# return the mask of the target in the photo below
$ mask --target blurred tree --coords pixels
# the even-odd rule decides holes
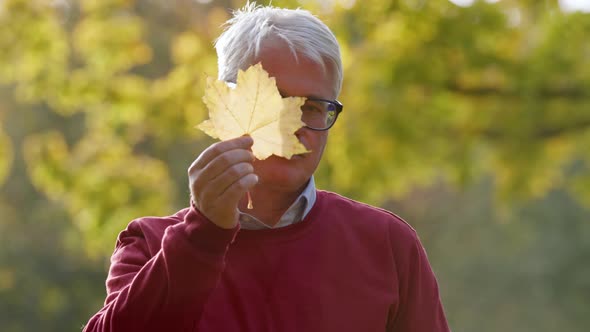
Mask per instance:
[[[587,263],[590,256],[590,210],[582,207],[569,195],[562,191],[553,191],[541,199],[514,204],[509,211],[499,209],[493,204],[492,183],[488,179],[461,192],[440,185],[414,190],[404,198],[387,202],[385,206],[412,221],[428,251],[430,260],[441,284],[441,291],[450,325],[454,331],[494,332],[499,331],[558,331],[579,332],[586,331],[590,320],[587,314],[590,310],[590,271]]]
[[[452,183],[468,184],[486,174],[494,173],[498,191],[507,198],[539,196],[556,187],[572,188],[581,199],[590,199],[590,177],[587,173],[590,118],[590,71],[584,64],[590,55],[590,46],[583,37],[590,32],[590,15],[561,13],[556,2],[526,2],[508,1],[492,4],[482,1],[462,9],[447,1],[369,1],[334,1],[331,6],[314,2],[306,4],[327,16],[329,24],[342,41],[347,79],[342,96],[347,110],[337,128],[318,176],[321,185],[376,203],[390,195],[401,195],[413,186],[443,178]],[[78,1],[64,10],[54,2],[9,0],[2,5],[0,44],[6,51],[0,57],[2,81],[12,85],[20,102],[41,102],[63,117],[77,115],[81,129],[77,137],[65,137],[61,131],[49,130],[29,136],[23,146],[31,179],[38,189],[67,207],[74,221],[94,239],[109,239],[131,216],[171,211],[173,181],[164,157],[176,142],[202,138],[193,127],[205,114],[201,100],[205,73],[214,75],[215,61],[210,43],[229,13],[212,3],[199,12],[189,2],[181,1],[167,10],[182,9],[200,18],[174,12],[186,21],[163,35],[145,23],[159,5],[124,0]],[[157,49],[158,59],[153,59],[155,38],[170,40],[169,53]],[[577,161],[576,181],[569,182],[563,173]],[[119,171],[121,165],[127,165],[128,174]],[[0,146],[9,146],[3,138]]]
[[[324,175],[330,186],[379,200],[385,193],[403,193],[413,185],[430,182],[441,177],[452,183],[465,184],[486,174],[494,174],[498,192],[508,199],[539,196],[556,187],[571,187],[563,177],[567,167],[582,159],[587,170],[590,127],[590,71],[584,64],[590,55],[590,44],[585,37],[590,33],[590,14],[565,14],[559,11],[556,1],[503,1],[492,4],[480,0],[468,8],[460,8],[447,1],[364,1],[349,9],[336,10],[330,17],[330,23],[344,44],[347,78],[342,97],[349,112],[345,113],[331,140],[339,142],[330,146]]]
[[[13,155],[11,143],[9,137],[5,134],[4,130],[0,127],[0,185],[3,183],[6,176],[9,172]]]
[[[317,179],[320,186],[377,204],[403,197],[415,187],[442,183],[468,189],[490,177],[494,183],[475,193],[482,198],[458,197],[458,202],[483,208],[445,225],[444,243],[467,241],[466,247],[450,247],[446,250],[466,257],[441,259],[446,265],[438,267],[445,282],[459,276],[462,283],[448,283],[449,313],[457,329],[483,331],[477,309],[504,319],[487,330],[508,330],[511,321],[526,330],[524,321],[535,314],[513,307],[532,304],[526,299],[504,303],[499,296],[519,292],[508,271],[517,271],[523,284],[529,281],[525,268],[543,273],[534,277],[535,285],[549,284],[566,297],[535,293],[536,308],[572,330],[584,326],[583,313],[589,306],[574,287],[587,287],[590,271],[580,271],[575,263],[588,256],[588,242],[575,233],[559,233],[559,240],[552,241],[561,224],[560,212],[581,211],[562,225],[587,233],[587,212],[571,202],[556,205],[555,218],[533,227],[535,217],[520,218],[518,210],[505,225],[493,222],[500,218],[488,204],[500,196],[505,203],[538,199],[563,188],[581,202],[590,203],[590,68],[586,64],[590,57],[590,14],[560,12],[557,0],[478,2],[462,9],[445,0],[330,0],[274,0],[273,6],[302,6],[319,14],[334,31],[342,45],[346,79],[341,97],[346,109],[333,131]],[[0,302],[3,331],[60,331],[76,329],[102,302],[104,270],[117,233],[133,218],[149,214],[167,214],[187,205],[186,168],[204,147],[212,142],[193,127],[207,116],[201,100],[206,75],[215,76],[217,65],[212,45],[231,9],[241,7],[245,0],[189,1],[80,0],[76,1],[0,0],[0,242],[7,250],[0,250],[0,296],[13,302]],[[485,291],[477,305],[465,307],[465,293],[499,281],[503,292]],[[521,265],[521,259],[542,263],[544,253],[557,252],[540,271],[536,265]],[[572,235],[572,250],[552,251],[540,243],[563,246]],[[507,236],[512,243],[494,252],[482,252]],[[421,235],[441,230],[440,222],[422,226]],[[566,304],[570,314],[542,304],[554,301]],[[549,331],[559,325],[538,324],[528,330]],[[572,271],[566,278],[550,271],[554,268]],[[443,250],[433,236],[424,243]],[[410,215],[412,220],[431,220],[435,217]],[[533,211],[549,203],[540,200]],[[454,211],[447,211],[442,218],[451,218]],[[526,256],[521,243],[529,243]]]

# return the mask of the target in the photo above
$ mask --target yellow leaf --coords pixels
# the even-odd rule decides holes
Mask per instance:
[[[281,157],[290,158],[296,154],[308,152],[294,134],[294,133],[305,124],[301,121],[301,107],[305,101],[305,97],[294,97],[282,98],[276,86],[275,79],[269,76],[260,63],[250,67],[245,71],[238,71],[237,84],[229,84],[209,77],[203,99],[209,111],[209,119],[197,126],[211,137],[226,140],[250,134],[254,141],[252,152],[257,159],[263,160],[273,154]]]

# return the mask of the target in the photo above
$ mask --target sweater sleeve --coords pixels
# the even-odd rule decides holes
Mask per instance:
[[[104,307],[90,319],[84,330],[88,332],[151,331],[193,331],[198,323],[209,294],[215,287],[224,268],[225,255],[239,228],[228,230],[220,228],[201,215],[199,211],[192,206],[182,222],[167,227],[161,240],[161,248],[154,254],[150,254],[150,246],[139,222],[133,222],[120,234],[115,251],[111,258],[111,265],[107,282],[107,296]]]
[[[444,313],[437,282],[424,249],[416,233],[412,229],[411,236],[402,250],[399,246],[394,254],[398,272],[399,303],[390,308],[390,320],[387,325],[387,332],[450,332]]]

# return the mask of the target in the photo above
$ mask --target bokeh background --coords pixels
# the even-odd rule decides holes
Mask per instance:
[[[332,28],[342,45],[346,79],[340,98],[346,109],[332,130],[325,157],[316,178],[320,187],[393,210],[418,230],[438,278],[449,322],[455,332],[530,331],[587,331],[590,324],[590,30],[590,1],[525,0],[475,1],[461,0],[273,0],[273,5],[312,10]],[[203,148],[213,142],[193,127],[207,117],[202,100],[206,76],[216,76],[217,68],[212,43],[232,10],[243,6],[246,1],[166,0],[0,0],[0,330],[7,332],[34,331],[77,331],[101,306],[105,295],[104,282],[116,236],[130,220],[144,215],[168,215],[188,204],[186,169]]]

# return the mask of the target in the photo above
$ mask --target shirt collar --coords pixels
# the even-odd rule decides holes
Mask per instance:
[[[285,212],[281,217],[275,226],[270,226],[265,224],[261,221],[253,216],[245,212],[239,211],[239,217],[240,227],[243,229],[254,230],[278,228],[290,225],[299,222],[305,218],[315,203],[316,199],[316,189],[313,175],[302,193],[296,198],[294,202]]]

